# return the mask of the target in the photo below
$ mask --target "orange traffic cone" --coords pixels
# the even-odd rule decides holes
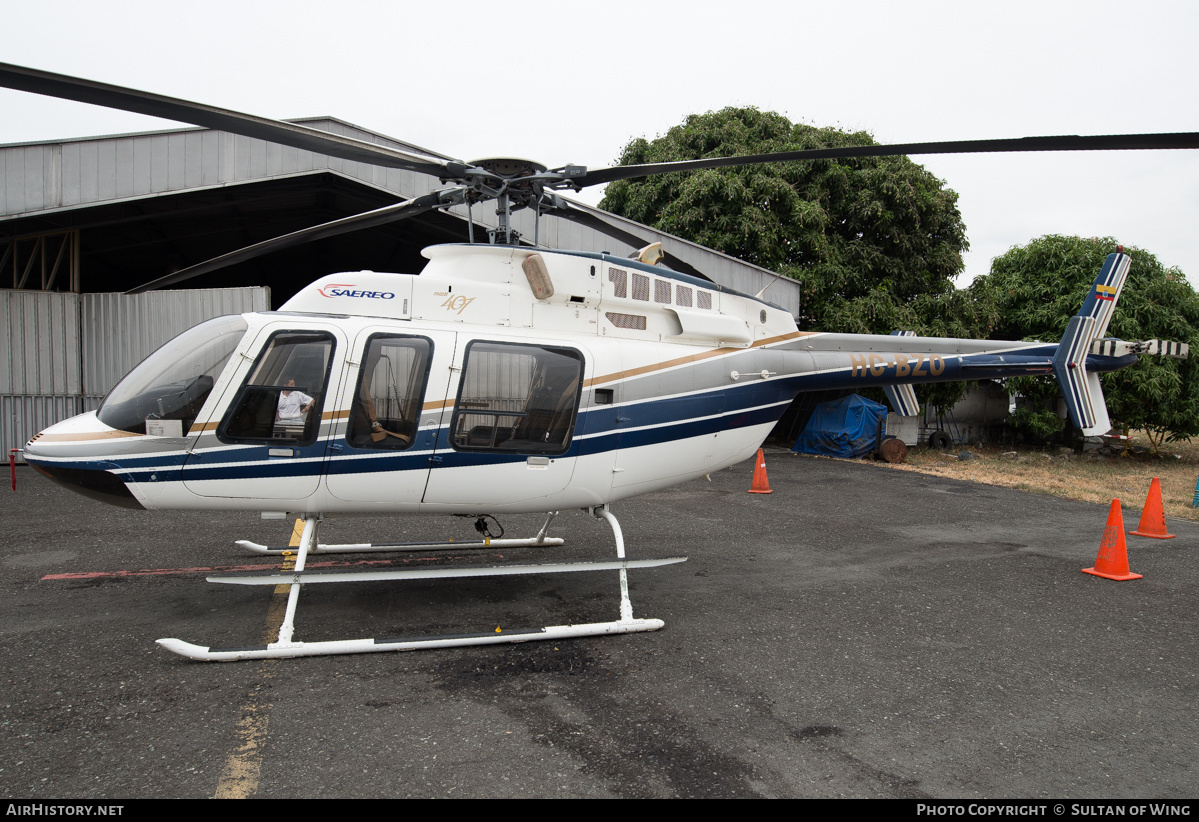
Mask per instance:
[[[748,493],[767,494],[772,493],[768,482],[763,449],[759,448],[756,457],[756,463],[753,477],[752,486]]]
[[[1113,499],[1110,512],[1094,567],[1082,569],[1082,572],[1120,581],[1142,578],[1142,575],[1131,573],[1129,567],[1123,525],[1123,520],[1119,499]]]
[[[1164,516],[1159,478],[1154,476],[1137,530],[1128,532],[1132,535],[1161,539],[1170,539],[1176,536],[1167,532]]]

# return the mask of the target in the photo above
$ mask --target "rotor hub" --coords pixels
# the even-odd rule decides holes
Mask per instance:
[[[472,165],[482,168],[500,177],[508,179],[528,176],[543,173],[547,170],[546,166],[531,160],[520,158],[487,158],[473,161]]]

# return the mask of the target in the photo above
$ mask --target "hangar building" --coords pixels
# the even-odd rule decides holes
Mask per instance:
[[[120,377],[168,339],[210,316],[276,308],[303,285],[334,272],[361,270],[413,272],[424,267],[421,249],[432,244],[467,241],[472,221],[477,239],[497,221],[486,206],[435,211],[392,225],[361,230],[229,267],[186,286],[133,296],[120,293],[187,266],[263,240],[428,193],[444,186],[436,177],[345,160],[218,130],[183,128],[163,131],[0,146],[0,331],[9,343],[0,358],[0,440],[5,454],[51,423],[95,407]],[[525,240],[545,247],[626,254],[652,242],[662,241],[669,266],[751,295],[770,285],[767,298],[799,315],[799,283],[776,278],[771,272],[628,220],[576,203],[592,222],[603,223],[608,232],[556,216],[517,212],[512,221]],[[411,152],[452,159],[331,117],[295,120],[315,128]]]

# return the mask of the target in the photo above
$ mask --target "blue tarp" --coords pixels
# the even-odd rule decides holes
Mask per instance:
[[[838,400],[818,405],[792,450],[801,453],[850,458],[859,458],[869,453],[880,444],[880,422],[885,421],[887,410],[885,406],[857,395],[851,395]]]

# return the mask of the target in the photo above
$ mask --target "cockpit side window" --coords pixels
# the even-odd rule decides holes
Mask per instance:
[[[350,445],[359,448],[402,450],[409,448],[415,437],[417,420],[421,411],[429,369],[431,343],[427,338],[375,335],[367,341],[351,412],[347,436]]]
[[[310,331],[283,331],[272,335],[237,394],[217,432],[219,439],[226,442],[249,442],[310,445],[317,440],[330,369],[334,342],[329,333]]]
[[[187,434],[233,352],[244,336],[248,326],[242,316],[224,316],[204,322],[176,337],[140,363],[110,391],[97,411],[98,420],[113,428],[140,434],[147,434],[147,420],[157,431],[178,437]]]
[[[562,454],[569,448],[578,409],[583,371],[583,357],[578,351],[566,348],[552,348],[530,345],[475,342],[467,350],[461,386],[452,424],[454,448],[461,450],[498,450],[540,454]]]

